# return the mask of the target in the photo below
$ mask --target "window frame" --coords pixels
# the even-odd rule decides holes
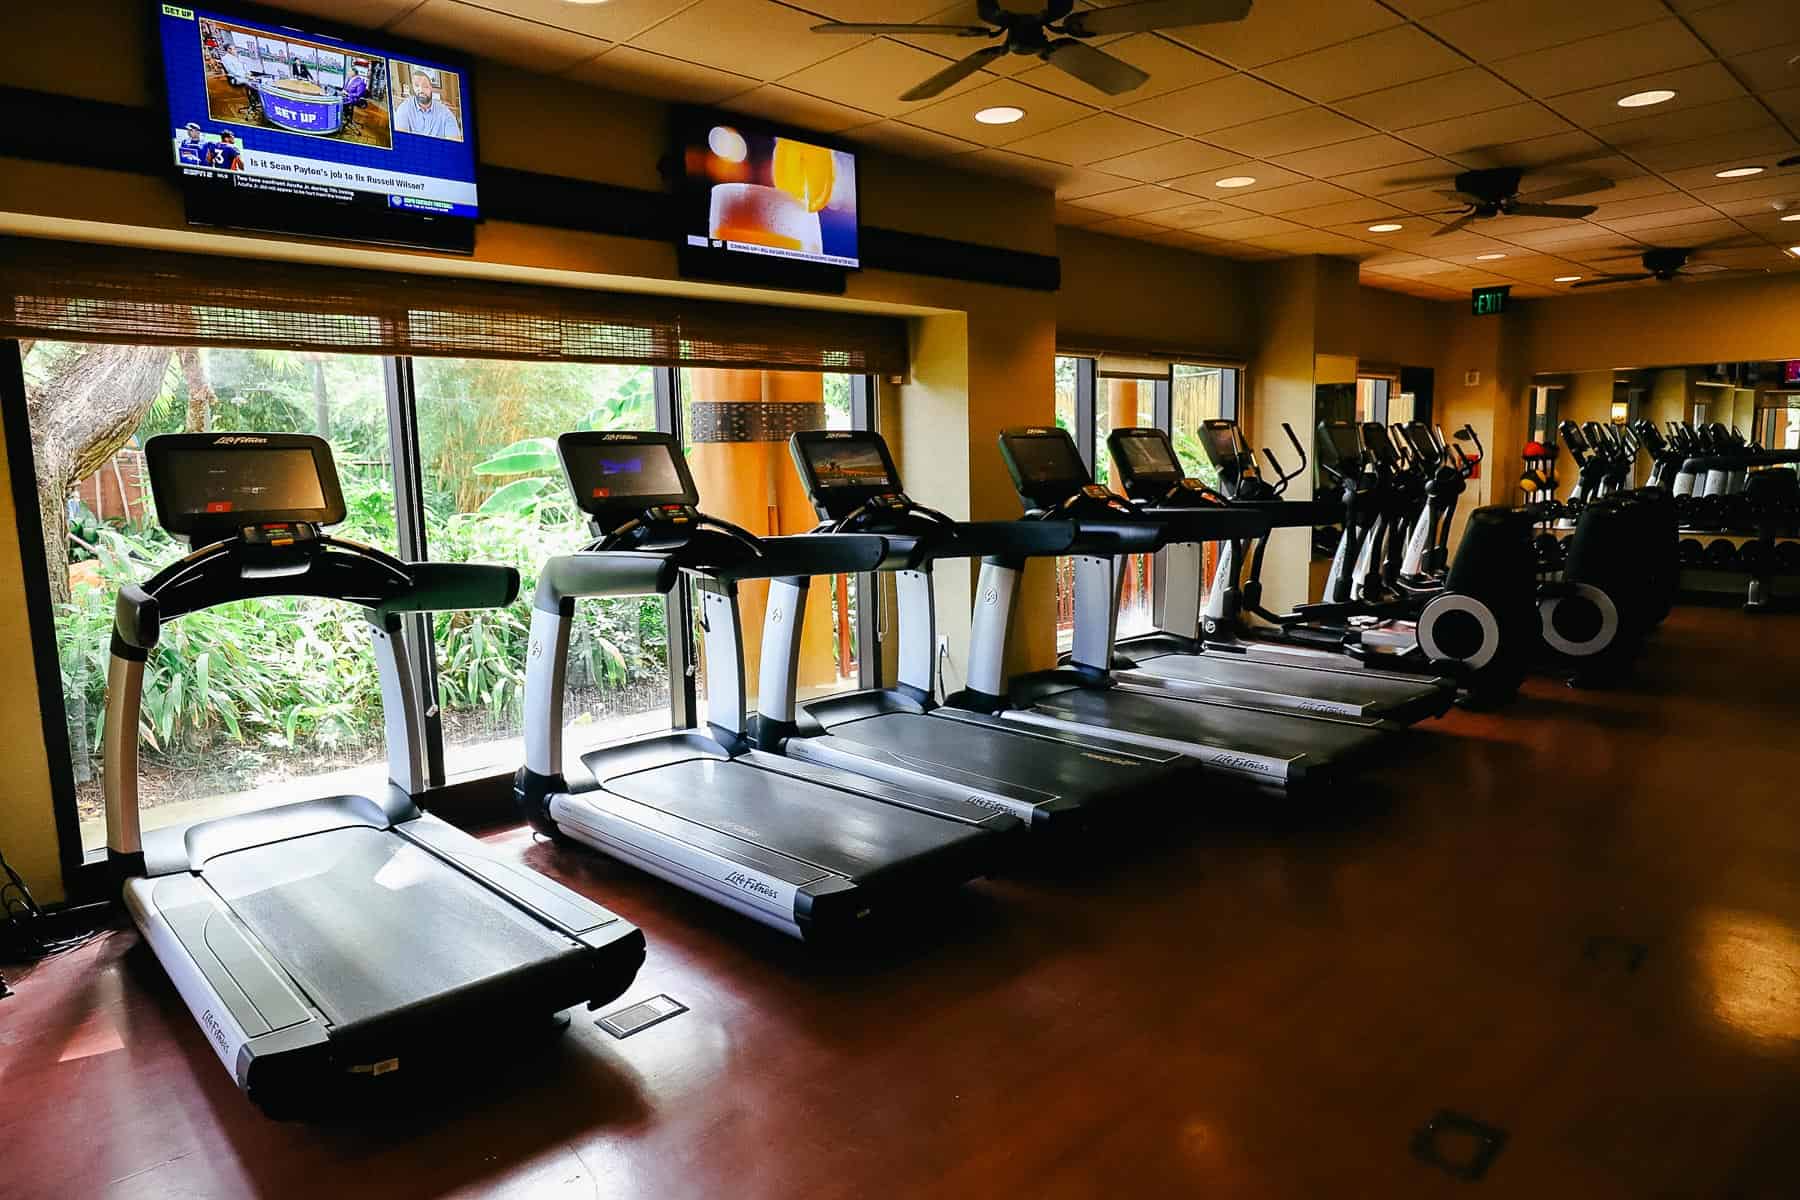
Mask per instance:
[[[37,485],[20,341],[0,338],[0,402],[15,511],[28,628],[63,883],[71,902],[105,898],[110,888],[104,848],[83,852],[48,572],[37,502]],[[421,807],[446,809],[485,820],[510,799],[512,771],[446,774],[442,721],[438,714],[438,661],[428,613],[405,618],[415,683],[412,701],[418,707],[426,750],[427,784]],[[428,559],[417,391],[412,356],[370,355],[380,359],[384,383],[399,555],[404,558]],[[693,665],[697,659],[686,587],[679,585],[664,595],[672,728],[694,729],[699,719]],[[876,605],[865,601],[877,594],[871,573],[856,576],[859,644],[871,650],[859,655],[860,687],[877,687],[881,676]],[[678,366],[652,366],[655,427],[680,439],[685,417]],[[876,428],[877,391],[873,375],[851,375],[852,423],[858,429]]]

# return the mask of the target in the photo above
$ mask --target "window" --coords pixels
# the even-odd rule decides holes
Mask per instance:
[[[817,518],[791,461],[787,436],[798,429],[871,427],[873,406],[870,390],[854,376],[814,372],[683,368],[680,375],[683,420],[682,443],[705,512],[737,524],[759,535],[802,534],[817,526]],[[848,574],[812,580],[804,618],[797,697],[798,701],[867,685],[860,652],[859,603],[864,581]],[[752,579],[738,586],[743,633],[747,700],[755,701],[769,583]],[[706,669],[699,626],[701,606],[697,591],[689,592],[695,627],[696,697],[706,696]]]
[[[1533,393],[1530,432],[1530,439],[1546,447],[1555,447],[1557,443],[1558,409],[1562,388],[1554,385],[1537,385],[1532,388]]]
[[[580,430],[643,430],[657,428],[654,370],[648,367],[444,358],[415,360],[414,369],[427,557],[444,561],[477,561],[512,565],[522,574],[520,597],[506,609],[434,614],[433,620],[445,776],[512,770],[522,761],[523,701],[531,601],[541,565],[550,557],[579,550],[592,536],[564,481],[554,442],[559,433]],[[668,727],[671,715],[666,605],[663,596],[588,599],[575,606],[565,700],[565,753],[572,758],[602,742]]]
[[[1239,371],[1227,367],[1178,363],[1173,365],[1171,381],[1171,438],[1185,473],[1216,488],[1219,482],[1217,472],[1200,445],[1197,431],[1204,420],[1236,418],[1236,388]]]
[[[105,841],[100,751],[114,597],[120,584],[141,581],[187,552],[156,520],[141,450],[155,433],[219,429],[320,434],[331,442],[349,515],[337,534],[391,551],[397,547],[382,360],[369,357],[262,350],[211,350],[36,342],[24,359],[49,578],[82,850],[98,849]],[[356,609],[329,601],[276,597],[204,610],[170,624],[145,673],[139,800],[146,830],[319,793],[321,776],[362,789],[383,778],[379,689],[365,625]]]
[[[1393,381],[1386,377],[1359,377],[1356,386],[1355,420],[1359,423],[1374,422],[1387,425],[1392,419],[1388,410]]]
[[[1166,393],[1169,381],[1100,375],[1098,380],[1094,420],[1093,464],[1096,482],[1111,486],[1112,461],[1106,440],[1114,428],[1156,426],[1159,390]],[[1154,627],[1155,555],[1138,554],[1126,556],[1119,592],[1118,637],[1127,637],[1150,632]]]

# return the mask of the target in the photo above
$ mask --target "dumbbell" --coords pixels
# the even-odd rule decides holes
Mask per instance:
[[[1737,564],[1739,568],[1753,575],[1763,575],[1775,560],[1770,544],[1759,539],[1745,543],[1737,552]]]
[[[1786,541],[1777,543],[1774,553],[1778,569],[1783,573],[1800,574],[1800,541]]]
[[[1703,548],[1701,543],[1697,538],[1682,538],[1679,545],[1679,560],[1682,566],[1687,567],[1700,566],[1703,560]]]
[[[1734,566],[1738,548],[1727,538],[1716,538],[1706,545],[1703,562],[1706,567],[1717,570],[1728,570]]]

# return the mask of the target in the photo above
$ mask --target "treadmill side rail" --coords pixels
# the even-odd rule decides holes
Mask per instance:
[[[593,934],[610,925],[625,926],[617,932],[627,933],[631,929],[617,915],[568,888],[520,864],[492,854],[480,840],[429,814],[396,826],[396,832],[442,858],[521,907],[526,908],[570,936],[596,945],[613,940],[611,936],[595,940]]]

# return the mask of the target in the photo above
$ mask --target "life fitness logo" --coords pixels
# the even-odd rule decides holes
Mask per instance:
[[[267,437],[250,435],[224,435],[215,439],[213,445],[267,444],[269,440]]]
[[[998,601],[998,590],[994,585],[990,584],[983,592],[982,597],[982,603],[990,607],[996,605]]]
[[[636,435],[631,433],[609,433],[603,435],[602,440],[608,442],[631,441],[636,440]]]

